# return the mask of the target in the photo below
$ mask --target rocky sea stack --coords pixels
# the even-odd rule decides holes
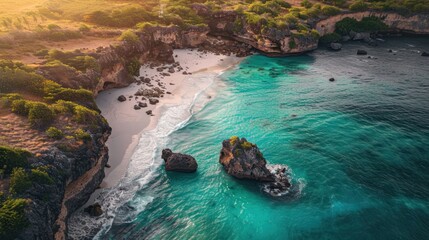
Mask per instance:
[[[196,161],[192,156],[184,154],[178,153],[174,153],[169,149],[163,149],[162,154],[162,159],[164,159],[165,163],[165,167],[166,171],[188,172],[195,172],[197,169],[198,165]]]

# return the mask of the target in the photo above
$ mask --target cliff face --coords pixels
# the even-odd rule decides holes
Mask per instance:
[[[335,24],[343,19],[348,17],[353,18],[359,21],[365,17],[374,16],[382,19],[385,24],[388,25],[391,30],[396,31],[406,32],[416,34],[429,34],[429,16],[421,14],[422,15],[404,16],[396,13],[378,12],[366,11],[364,12],[350,13],[346,13],[327,18],[316,23],[314,27],[322,36],[329,33],[333,33],[335,30]]]
[[[26,213],[29,224],[27,228],[19,235],[18,239],[66,239],[66,221],[71,213],[87,201],[91,194],[99,185],[104,177],[104,168],[108,159],[107,149],[105,143],[111,131],[106,122],[98,125],[91,135],[91,139],[78,146],[72,145],[60,149],[54,146],[44,151],[37,154],[30,162],[33,167],[40,166],[51,166],[49,169],[49,175],[53,180],[54,184],[49,185],[45,184],[35,184],[21,196],[32,200],[27,208]]]
[[[245,43],[267,55],[286,55],[307,52],[317,48],[318,41],[318,37],[310,34],[297,34],[287,28],[283,29],[279,29],[271,27],[261,29],[261,26],[253,26],[247,23],[243,18],[233,11],[222,11],[211,14],[209,20],[210,34],[232,38],[237,41]]]

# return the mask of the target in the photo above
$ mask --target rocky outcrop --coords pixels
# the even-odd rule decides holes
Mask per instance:
[[[174,153],[169,149],[164,149],[162,152],[162,159],[164,159],[165,163],[165,167],[166,171],[188,172],[195,172],[197,169],[198,165],[196,161],[192,156],[184,154],[178,153]]]
[[[385,24],[393,31],[398,31],[411,33],[416,34],[429,34],[429,15],[420,14],[411,16],[404,16],[397,13],[387,12],[363,11],[365,12],[347,13],[341,14],[324,19],[317,22],[314,27],[320,34],[322,36],[335,31],[335,24],[345,18],[353,18],[359,21],[365,17],[374,16],[382,19]]]
[[[99,185],[104,177],[104,168],[108,159],[108,149],[104,146],[107,139],[110,134],[111,130],[105,121],[100,116],[96,125],[91,131],[90,138],[79,145],[66,145],[54,146],[37,154],[30,162],[33,167],[39,167],[43,166],[47,167],[54,184],[35,184],[20,197],[31,199],[31,201],[26,214],[29,224],[19,236],[18,239],[67,239],[67,220],[71,213],[81,206],[87,201],[91,194]]]
[[[93,204],[89,206],[84,209],[84,212],[86,212],[91,216],[96,217],[102,215],[103,213],[101,206],[99,203],[94,203],[96,204]]]
[[[254,26],[247,23],[243,16],[239,15],[234,11],[221,11],[209,14],[208,20],[211,34],[231,38],[235,40],[249,45],[267,55],[284,55],[302,53],[316,49],[318,44],[318,35],[309,33],[307,34],[297,33],[286,28],[280,29],[275,27],[271,27]]]
[[[250,179],[260,181],[275,181],[274,175],[267,169],[266,165],[267,163],[262,154],[256,145],[249,142],[244,138],[233,137],[230,139],[224,140],[222,144],[219,161],[223,166],[227,173],[237,178],[242,179]]]
[[[248,179],[262,182],[262,190],[271,196],[276,197],[282,196],[288,193],[291,186],[289,179],[286,174],[287,170],[287,166],[277,165],[268,165],[265,159],[259,149],[255,144],[249,142],[244,138],[239,138],[235,136],[223,141],[219,161],[223,166],[227,173],[230,175],[240,179]]]

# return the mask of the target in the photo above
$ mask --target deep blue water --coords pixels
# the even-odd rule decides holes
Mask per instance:
[[[138,190],[120,210],[110,230],[101,238],[120,239],[361,239],[429,239],[429,58],[421,57],[417,51],[429,50],[429,38],[397,38],[382,43],[376,48],[363,46],[359,43],[346,44],[341,52],[331,52],[322,49],[305,56],[278,58],[269,58],[259,55],[247,58],[239,65],[225,73],[213,86],[217,91],[217,96],[191,118],[185,126],[169,135],[166,142],[156,148],[154,157],[159,161],[161,149],[166,146],[176,151],[193,155],[199,163],[198,173],[190,174],[165,172],[162,166],[152,169],[156,174]],[[225,174],[218,161],[222,140],[237,135],[257,144],[269,163],[289,165],[296,193],[284,199],[274,199],[266,196],[255,182],[237,180]],[[367,50],[375,59],[355,55],[358,48]],[[396,53],[389,53],[387,49],[393,49]],[[327,81],[334,76],[335,82]]]

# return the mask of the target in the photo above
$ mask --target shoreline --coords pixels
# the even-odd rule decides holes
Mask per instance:
[[[166,94],[161,98],[159,103],[155,105],[148,104],[148,107],[136,111],[133,107],[137,101],[134,98],[134,93],[143,86],[134,83],[129,86],[124,88],[107,90],[99,94],[96,101],[103,115],[109,123],[112,128],[112,133],[106,144],[109,149],[109,162],[110,168],[105,169],[106,175],[100,187],[105,188],[114,187],[125,174],[128,167],[128,164],[142,134],[155,128],[159,122],[163,109],[169,105],[180,103],[183,99],[185,94],[190,94],[185,87],[187,80],[209,73],[213,73],[220,74],[224,71],[238,64],[243,58],[233,56],[219,55],[210,52],[206,53],[198,51],[194,49],[179,49],[174,51],[175,61],[179,63],[183,69],[191,74],[185,75],[180,72],[170,73],[170,76],[161,76],[157,70],[147,65],[143,65],[140,70],[140,76],[147,78],[157,79],[165,84],[165,92],[171,92],[171,94]],[[127,101],[122,103],[116,99],[121,95],[127,96]],[[149,116],[145,112],[151,109],[154,116]],[[191,95],[195,95],[199,92],[192,92]],[[170,66],[170,63],[162,66]]]

